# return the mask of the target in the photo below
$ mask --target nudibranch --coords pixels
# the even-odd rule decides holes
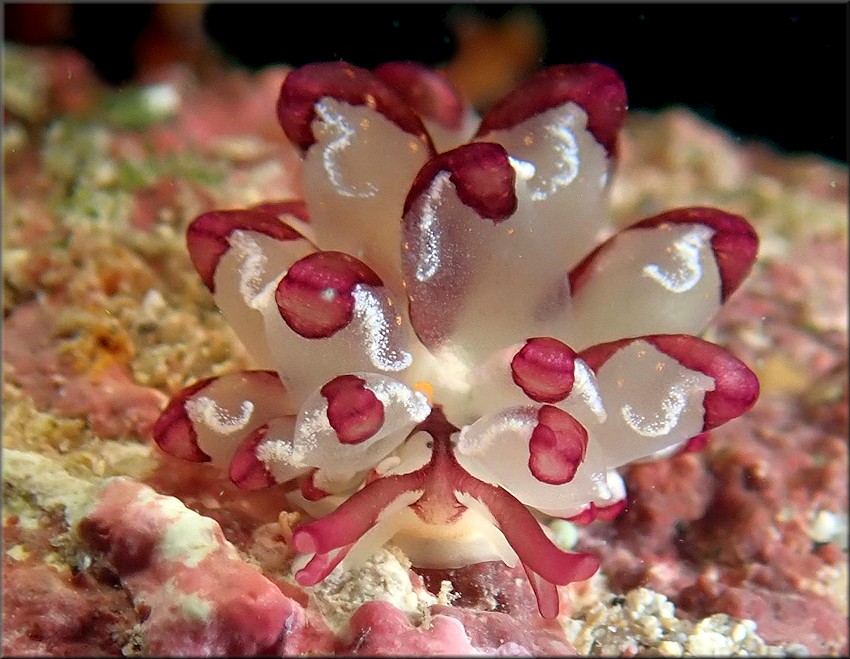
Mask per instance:
[[[278,95],[277,116],[286,136],[302,150],[303,199],[268,202],[248,209],[213,210],[197,217],[187,229],[191,261],[258,367],[198,382],[174,396],[153,429],[157,445],[172,455],[225,468],[235,485],[251,490],[291,481],[286,497],[310,517],[293,531],[297,582],[308,586],[366,559],[385,542],[399,546],[415,566],[452,568],[495,559],[525,569],[545,618],[558,615],[557,586],[589,578],[599,567],[595,556],[557,548],[545,524],[557,517],[582,523],[615,517],[625,507],[626,489],[616,469],[633,461],[660,458],[700,442],[705,432],[747,411],[758,396],[758,380],[744,364],[722,348],[697,337],[727,297],[737,289],[756,259],[758,238],[746,219],[714,208],[673,209],[614,232],[604,202],[627,104],[624,83],[612,69],[597,63],[556,66],[537,73],[478,118],[440,74],[415,64],[394,62],[369,71],[341,61],[306,65],[288,74]]]

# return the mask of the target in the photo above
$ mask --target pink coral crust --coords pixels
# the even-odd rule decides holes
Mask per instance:
[[[4,321],[3,355],[10,379],[23,389],[40,409],[52,409],[63,416],[87,418],[94,432],[105,438],[123,437],[129,435],[148,436],[157,419],[166,397],[157,389],[136,385],[128,365],[112,357],[106,351],[104,361],[94,363],[82,372],[62,349],[62,342],[57,340],[58,335],[56,307],[50,304],[31,301],[17,306]]]
[[[239,558],[235,548],[226,541],[217,523],[188,509],[177,499],[156,494],[152,488],[119,477],[108,482],[98,494],[94,507],[80,523],[80,536],[105,554],[105,560],[118,574],[137,606],[150,611],[142,625],[143,651],[151,655],[248,655],[266,652],[285,640],[287,634],[303,625],[304,612],[301,606],[286,596],[271,582]]]
[[[350,621],[352,639],[345,649],[345,654],[372,656],[376,655],[399,656],[410,656],[443,655],[466,656],[480,653],[471,644],[462,624],[455,619],[444,615],[437,615],[432,618],[430,626],[415,628],[404,613],[388,602],[378,600],[363,604],[354,614]]]

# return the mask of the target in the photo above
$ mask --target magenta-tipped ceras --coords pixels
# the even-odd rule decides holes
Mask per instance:
[[[617,467],[695,445],[704,432],[746,412],[759,394],[754,374],[730,353],[695,336],[745,277],[757,255],[757,236],[744,218],[711,208],[681,208],[646,219],[610,236],[604,196],[626,105],[625,86],[613,70],[599,64],[569,65],[543,70],[498,103],[480,122],[442,76],[412,63],[387,63],[373,73],[343,62],[307,65],[290,73],[281,90],[277,112],[286,135],[303,150],[303,201],[204,213],[188,228],[189,255],[221,309],[262,369],[204,381],[176,395],[154,428],[155,439],[168,453],[226,468],[236,485],[251,489],[299,478],[288,499],[314,518],[294,531],[297,581],[315,584],[336,568],[356,565],[387,541],[400,547],[417,567],[456,567],[493,559],[524,566],[545,617],[558,615],[557,585],[588,578],[599,566],[594,557],[555,547],[543,523],[555,517],[583,523],[621,513],[627,495]]]

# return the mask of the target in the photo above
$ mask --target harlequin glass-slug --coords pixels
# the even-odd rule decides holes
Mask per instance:
[[[554,544],[544,524],[556,517],[580,522],[613,517],[623,509],[627,494],[617,468],[635,460],[663,458],[752,407],[759,384],[747,366],[723,349],[696,337],[753,266],[758,237],[744,218],[713,208],[678,208],[613,232],[604,201],[627,104],[624,83],[613,70],[595,63],[552,67],[535,74],[479,119],[439,74],[412,63],[389,63],[370,71],[341,62],[310,64],[289,73],[282,86],[276,112],[287,137],[301,149],[304,198],[204,213],[190,224],[186,239],[192,263],[256,363],[256,369],[200,381],[174,396],[153,430],[158,446],[173,455],[222,467],[238,486],[250,490],[292,481],[286,497],[310,517],[293,531],[297,582],[314,585],[336,568],[355,566],[386,542],[399,546],[417,567],[455,567],[490,560],[524,566],[544,617],[558,615],[557,585],[589,578],[599,567],[594,555],[563,551]]]

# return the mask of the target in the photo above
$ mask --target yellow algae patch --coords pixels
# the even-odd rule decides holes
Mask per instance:
[[[810,384],[806,369],[794,363],[786,356],[776,351],[767,355],[761,364],[755,365],[754,369],[759,379],[762,394],[783,392],[787,393],[800,394],[807,390]]]

